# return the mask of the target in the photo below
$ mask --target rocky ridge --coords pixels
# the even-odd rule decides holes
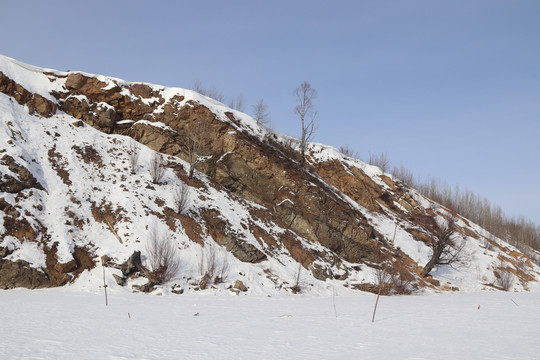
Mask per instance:
[[[157,227],[175,242],[186,266],[175,281],[187,289],[200,288],[201,280],[208,271],[208,259],[221,262],[223,284],[213,279],[215,289],[226,288],[226,282],[242,281],[252,293],[292,291],[301,272],[304,290],[328,291],[329,286],[372,291],[377,279],[377,270],[384,266],[393,276],[392,292],[458,289],[465,284],[469,289],[497,288],[497,275],[501,268],[508,269],[515,278],[513,289],[527,289],[536,284],[540,272],[524,255],[461,217],[457,223],[456,236],[462,239],[469,258],[458,270],[443,267],[433,276],[421,277],[422,266],[427,262],[437,223],[450,218],[450,211],[431,201],[379,169],[339,154],[335,149],[317,144],[310,144],[305,166],[299,164],[295,140],[261,126],[252,118],[192,91],[124,81],[80,72],[61,72],[32,67],[2,56],[0,66],[0,90],[2,98],[2,147],[0,151],[0,237],[0,286],[5,288],[57,286],[85,281],[103,258],[120,284],[135,283],[125,265],[135,251],[144,251],[152,227]],[[155,152],[163,154],[167,170],[163,179],[156,184],[149,180],[147,172]],[[187,184],[190,192],[189,210],[179,214],[174,208],[174,192],[181,183]],[[141,154],[137,167],[129,168],[130,155],[134,150]],[[193,177],[189,175],[192,166],[197,167]]]

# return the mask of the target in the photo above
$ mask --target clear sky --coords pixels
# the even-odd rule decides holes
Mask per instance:
[[[510,216],[524,216],[540,225],[540,0],[439,1],[425,0],[397,1],[374,0],[342,1],[216,1],[43,1],[3,0],[0,4],[0,53],[34,65],[62,70],[79,70],[127,79],[192,89],[197,80],[206,87],[218,89],[228,100],[243,94],[248,114],[257,99],[262,98],[268,104],[273,128],[289,135],[299,136],[299,122],[293,114],[294,102],[293,91],[302,81],[309,81],[319,94],[314,104],[318,112],[318,128],[314,140],[337,147],[347,144],[367,159],[370,153],[387,152],[393,165],[403,165],[419,177],[433,176],[471,190],[498,205]]]

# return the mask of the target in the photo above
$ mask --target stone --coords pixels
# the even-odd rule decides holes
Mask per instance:
[[[0,180],[0,191],[12,193],[16,193],[21,191],[25,189],[35,188],[40,190],[44,190],[43,186],[42,186],[28,169],[24,166],[20,164],[12,157],[6,154],[0,159],[0,163],[8,167],[13,173],[17,174],[18,180],[8,175],[4,174]]]
[[[16,218],[20,216],[20,212],[12,205],[5,200],[4,198],[0,198],[0,210],[4,212],[9,216],[13,218]]]
[[[247,288],[241,280],[236,280],[234,287],[234,288],[243,292],[246,292],[248,290]]]
[[[71,260],[70,262],[64,263],[57,262],[54,266],[55,270],[61,273],[68,273],[73,271],[77,268],[77,264],[75,260]]]
[[[52,285],[45,273],[42,272],[37,269],[31,267],[29,263],[22,260],[18,260],[14,262],[6,260],[0,260],[0,289],[11,289],[21,287],[31,289],[49,287]]]
[[[228,290],[238,296],[240,294],[240,290],[233,288],[231,288]]]
[[[155,284],[149,281],[141,286],[140,286],[139,290],[142,292],[147,293],[151,292],[156,289]]]
[[[106,254],[101,256],[101,262],[105,267],[111,260],[111,258],[107,255]]]
[[[141,256],[141,252],[139,251],[134,251],[133,253],[124,264],[121,265],[121,267],[122,273],[124,277],[128,277],[136,272],[140,271],[144,271],[144,267],[142,265]]]
[[[0,247],[0,259],[1,259],[12,253],[12,251],[11,251],[6,247]]]
[[[124,278],[116,274],[112,274],[113,277],[116,283],[121,286],[124,286]]]
[[[32,114],[35,112],[44,117],[48,118],[55,114],[57,109],[57,105],[51,101],[38,94],[34,94],[32,98],[28,103],[29,113]]]

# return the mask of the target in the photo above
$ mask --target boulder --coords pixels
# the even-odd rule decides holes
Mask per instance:
[[[124,284],[124,278],[116,274],[112,274],[113,278],[114,278],[116,283],[121,286],[125,285]]]
[[[143,271],[146,269],[142,266],[141,253],[140,251],[134,251],[133,253],[124,264],[121,265],[121,270],[124,277],[128,277],[136,272]]]
[[[241,280],[236,280],[234,287],[234,288],[243,292],[246,292],[248,290],[247,288]]]
[[[36,268],[32,268],[28,262],[22,260],[18,260],[14,262],[6,260],[0,260],[0,289],[10,289],[20,287],[32,289],[48,287],[52,286],[46,274]]]

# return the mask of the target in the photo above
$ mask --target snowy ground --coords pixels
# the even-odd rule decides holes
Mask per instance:
[[[109,306],[105,307],[103,294],[76,291],[64,288],[43,290],[13,290],[0,292],[0,359],[367,359],[538,359],[540,355],[540,293],[480,293],[384,297],[380,299],[375,323],[370,323],[376,296],[335,297],[337,317],[334,310],[332,297],[285,296],[281,297],[192,296],[184,295],[155,296],[117,291],[109,295]]]

